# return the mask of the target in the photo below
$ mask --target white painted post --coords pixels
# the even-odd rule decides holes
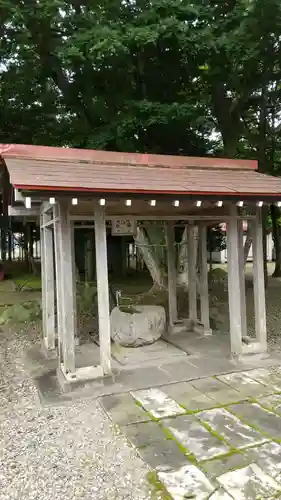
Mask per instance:
[[[243,220],[237,220],[238,230],[238,242],[239,246],[238,250],[239,256],[239,267],[240,289],[240,301],[241,305],[242,333],[242,338],[247,336],[247,320],[246,301],[245,278],[245,268],[244,247]]]
[[[189,306],[189,317],[192,327],[197,321],[197,272],[196,265],[197,249],[196,232],[197,228],[191,223],[188,227],[188,284]]]
[[[176,258],[175,239],[174,230],[174,226],[173,222],[168,222],[166,226],[166,234],[167,252],[168,274],[168,290],[169,312],[169,323],[171,327],[175,324],[178,318],[177,309],[177,281]]]
[[[256,218],[253,222],[253,267],[254,289],[254,298],[255,320],[255,328],[257,340],[261,345],[262,351],[266,353],[267,347],[267,339],[266,316],[265,289],[263,255],[263,240],[262,217],[261,209],[257,207]]]
[[[54,237],[55,259],[55,272],[56,280],[55,278],[56,298],[56,328],[57,336],[58,350],[59,366],[62,362],[62,325],[63,321],[62,316],[62,293],[61,262],[60,234],[61,229],[60,228],[61,225],[59,217],[59,210],[57,205],[54,205],[53,212],[54,210],[54,217],[58,217],[54,222]]]
[[[227,251],[228,273],[228,289],[229,305],[230,327],[230,336],[231,350],[232,354],[242,354],[242,316],[240,294],[241,296],[241,286],[239,262],[239,239],[237,217],[237,207],[233,205],[231,206],[230,217],[227,227]]]
[[[208,270],[207,247],[207,231],[206,226],[199,226],[199,238],[200,270],[200,276],[199,280],[200,298],[201,322],[204,327],[204,334],[207,335],[213,334],[210,328],[209,305],[209,300],[208,277]]]
[[[42,293],[42,309],[43,331],[43,335],[44,347],[47,351],[55,349],[55,293],[54,270],[53,245],[53,235],[52,228],[45,228],[41,226],[44,224],[45,218],[44,213],[41,213],[40,218],[41,230],[40,228],[41,254],[41,271]]]
[[[61,342],[64,372],[66,374],[75,372],[75,341],[77,325],[76,324],[76,292],[74,284],[73,272],[74,268],[73,262],[74,256],[72,229],[71,222],[69,216],[67,203],[60,201],[57,206],[59,218],[58,230],[58,273],[57,277],[60,282],[58,288],[60,292],[60,297],[58,297],[59,321],[61,332],[60,338]]]
[[[106,227],[105,214],[103,209],[95,211],[95,236],[96,258],[96,273],[98,297],[99,338],[100,346],[100,362],[104,375],[107,375],[111,374],[111,347],[110,324],[109,290],[108,281],[107,245],[106,234]]]

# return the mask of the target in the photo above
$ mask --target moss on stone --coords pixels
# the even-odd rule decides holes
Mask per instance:
[[[175,437],[170,430],[166,428],[162,425],[160,424],[166,439],[175,442],[175,443],[183,454],[186,455],[187,459],[193,464],[196,464],[197,466],[197,460],[194,455],[190,452],[190,450],[181,444]]]
[[[159,479],[156,471],[150,471],[147,475],[147,479],[150,485],[152,490],[151,493],[151,500],[173,500],[172,496],[170,495],[166,489],[163,484]]]

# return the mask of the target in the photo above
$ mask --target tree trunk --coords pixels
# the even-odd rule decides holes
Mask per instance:
[[[280,211],[275,205],[271,205],[272,232],[273,237],[275,252],[275,269],[272,275],[272,277],[281,277],[281,249],[280,232],[280,228],[278,223],[278,219],[280,216]]]
[[[209,268],[210,274],[212,273],[213,269],[213,264],[212,255],[212,251],[213,250],[209,251]]]
[[[161,267],[159,259],[157,258],[157,254],[151,250],[148,239],[143,229],[143,228],[138,227],[136,236],[134,237],[136,245],[140,250],[142,254],[143,259],[149,271],[153,281],[153,285],[155,285],[160,288],[166,288],[166,281],[163,270]]]
[[[188,284],[188,235],[187,226],[185,226],[182,236],[179,252],[178,257],[178,275],[177,280],[178,284],[184,286],[185,288]]]
[[[244,264],[246,265],[248,258],[250,250],[252,243],[252,234],[250,225],[248,224],[247,234],[244,246]]]
[[[9,230],[8,237],[8,257],[9,261],[12,261],[12,248],[13,244],[12,246],[13,240],[13,233],[10,231]]]

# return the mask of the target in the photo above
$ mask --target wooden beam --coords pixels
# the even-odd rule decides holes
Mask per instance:
[[[169,312],[169,323],[171,327],[175,324],[178,318],[177,307],[177,279],[176,258],[175,237],[174,230],[174,226],[172,222],[169,222],[166,226],[166,234],[167,252],[168,274],[168,290]]]
[[[263,240],[262,217],[261,209],[257,207],[256,219],[253,224],[253,267],[254,289],[255,326],[257,340],[261,345],[262,351],[266,353],[267,347],[267,338],[266,315],[265,290],[264,268],[263,259]]]
[[[111,347],[110,324],[109,290],[108,279],[107,247],[105,214],[103,209],[98,209],[95,214],[95,236],[96,258],[96,273],[98,297],[99,338],[100,346],[100,362],[104,375],[108,375],[111,374]]]
[[[29,208],[31,209],[26,208],[23,206],[13,206],[9,205],[8,208],[8,216],[17,217],[39,217],[40,215],[40,209],[39,207]]]
[[[174,215],[150,215],[136,214],[132,215],[128,213],[127,215],[122,214],[116,215],[105,214],[106,221],[110,221],[114,219],[127,220],[148,221],[181,221],[179,220],[196,222],[197,221],[208,221],[225,222],[231,218],[227,215],[216,216],[206,215],[190,215],[178,213]],[[86,215],[70,215],[71,220],[78,221],[90,221],[95,219],[95,216],[92,214]],[[243,216],[237,215],[235,218],[243,220],[252,220],[256,217],[251,215],[247,216]]]

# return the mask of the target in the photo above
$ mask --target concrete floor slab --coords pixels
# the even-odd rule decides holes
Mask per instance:
[[[214,377],[206,377],[208,378],[204,378],[193,381],[191,383],[196,389],[205,394],[221,391],[227,390],[229,389],[227,385],[222,382]]]
[[[190,363],[189,358],[184,360],[179,360],[175,363],[176,362],[161,363],[160,367],[163,372],[167,373],[171,381],[185,381],[196,378],[202,375],[200,369],[191,362]]]
[[[175,347],[160,339],[153,344],[137,347],[139,348],[132,348],[113,345],[112,350],[112,354],[115,359],[122,365],[131,366],[139,366],[145,364],[150,364],[155,361],[159,364],[164,361],[166,364],[169,360],[173,361],[174,358],[180,358],[184,359],[188,356],[186,353],[176,347]]]

